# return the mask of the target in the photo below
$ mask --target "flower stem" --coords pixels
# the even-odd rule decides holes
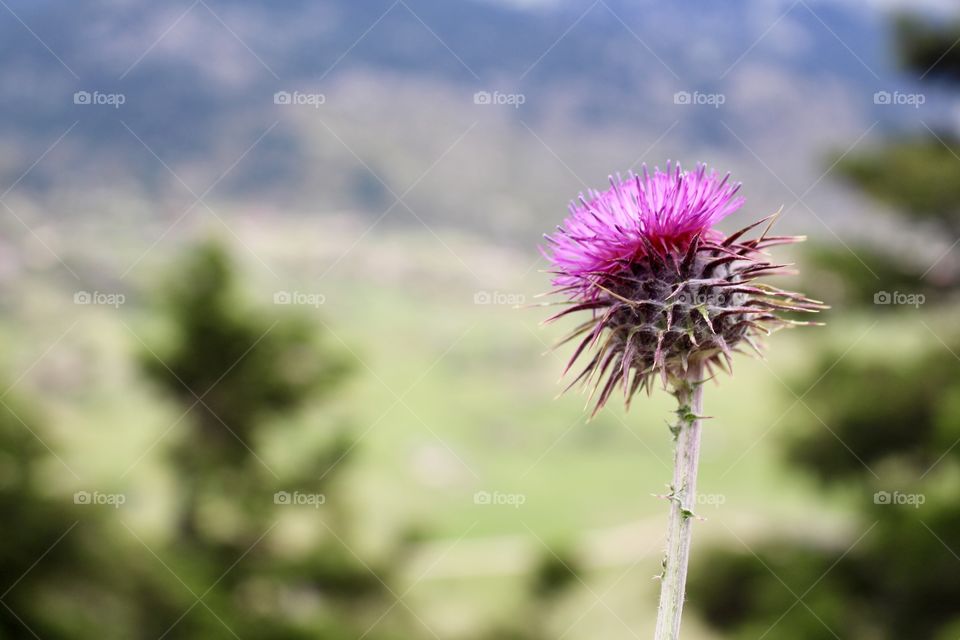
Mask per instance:
[[[663,565],[660,601],[655,636],[655,640],[678,640],[691,543],[693,512],[696,496],[696,484],[701,435],[702,397],[702,365],[690,365],[687,378],[674,385],[674,394],[678,401],[678,422],[672,429],[676,440],[673,478],[670,496],[670,510],[666,552]]]

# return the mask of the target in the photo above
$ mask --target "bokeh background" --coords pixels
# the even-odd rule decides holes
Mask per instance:
[[[581,395],[554,398],[567,353],[547,351],[564,326],[539,327],[547,310],[529,306],[550,281],[537,246],[579,192],[647,163],[706,161],[742,181],[748,205],[724,224],[729,231],[782,208],[779,229],[811,238],[783,258],[801,265],[801,275],[783,282],[831,303],[826,327],[777,333],[766,361],[740,356],[734,377],[706,390],[708,412],[685,637],[726,638],[955,640],[960,637],[960,347],[957,323],[960,247],[960,12],[950,3],[796,0],[656,2],[621,0],[176,0],[158,3],[130,0],[0,0],[0,505],[0,638],[477,639],[646,639],[653,631],[666,510],[660,498],[670,475],[669,399],[657,393],[625,412],[613,404],[588,424]]]

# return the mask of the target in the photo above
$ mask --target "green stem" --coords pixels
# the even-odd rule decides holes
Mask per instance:
[[[674,392],[679,404],[677,425],[673,430],[676,438],[674,468],[670,499],[670,511],[661,587],[661,594],[655,636],[655,640],[678,640],[691,543],[693,514],[696,497],[696,484],[701,435],[702,397],[702,365],[690,366],[687,379],[676,384]]]

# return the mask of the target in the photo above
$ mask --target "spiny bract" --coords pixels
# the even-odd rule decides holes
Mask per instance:
[[[746,343],[759,353],[758,336],[786,325],[809,324],[780,317],[779,311],[813,312],[826,307],[798,293],[755,282],[758,277],[791,272],[783,265],[767,261],[765,248],[800,241],[802,236],[767,236],[775,216],[770,216],[727,237],[712,225],[739,208],[744,199],[736,196],[739,186],[698,164],[695,172],[685,172],[668,162],[666,171],[643,169],[642,175],[611,178],[611,188],[602,192],[591,191],[571,204],[569,216],[555,234],[545,236],[551,247],[544,253],[553,265],[555,293],[566,294],[568,308],[550,318],[548,322],[581,311],[590,315],[559,343],[581,338],[564,373],[584,354],[592,352],[589,362],[566,389],[580,382],[592,387],[591,397],[599,391],[593,414],[600,410],[618,385],[622,385],[627,404],[639,389],[651,389],[652,380],[659,375],[665,384],[685,379],[690,363],[702,363],[712,376],[714,367],[730,369],[730,354]],[[769,223],[757,239],[744,239],[745,235],[765,222]]]

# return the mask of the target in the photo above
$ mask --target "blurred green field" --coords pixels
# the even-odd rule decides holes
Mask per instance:
[[[476,293],[529,301],[547,285],[534,254],[485,246],[475,238],[382,234],[364,239],[363,250],[347,254],[325,278],[316,277],[351,240],[326,237],[318,246],[302,246],[302,227],[264,229],[256,225],[233,248],[253,303],[270,309],[276,290],[323,294],[325,304],[295,309],[315,319],[329,346],[349,353],[356,373],[333,405],[309,411],[255,446],[269,468],[283,469],[309,441],[331,437],[334,430],[345,427],[358,438],[343,482],[360,521],[365,553],[378,554],[388,533],[413,533],[423,540],[406,576],[410,601],[432,626],[454,632],[470,627],[464,615],[500,616],[533,562],[547,547],[572,551],[588,570],[556,624],[563,637],[643,638],[653,623],[665,507],[658,495],[669,481],[672,445],[666,425],[674,400],[662,392],[637,400],[629,414],[615,403],[587,424],[583,397],[573,392],[555,400],[566,349],[543,355],[564,327],[539,327],[548,309],[476,303]],[[65,464],[51,463],[49,486],[64,494],[90,485],[129,494],[121,519],[145,535],[162,535],[170,495],[162,464],[164,444],[177,438],[179,410],[160,399],[136,372],[131,359],[164,335],[142,293],[152,281],[132,276],[126,286],[128,302],[118,309],[90,306],[77,315],[69,282],[33,293],[30,308],[17,309],[3,329],[5,370],[27,372],[16,386],[44,399],[53,429],[47,442]],[[708,410],[699,490],[714,503],[702,505],[693,552],[714,544],[740,546],[776,530],[813,539],[833,540],[848,527],[841,508],[847,496],[826,494],[782,466],[776,447],[788,424],[815,419],[784,385],[811,367],[810,328],[774,335],[768,362],[739,356],[734,378],[707,388]],[[848,314],[815,331],[819,344],[833,343],[839,351],[895,348],[897,328]],[[475,503],[477,491],[521,496],[522,505]],[[156,273],[176,251],[167,248],[150,256],[142,272]],[[289,537],[315,535],[309,523],[290,522],[280,528]],[[254,256],[289,268],[273,277]],[[401,263],[391,252],[400,242],[408,249]]]

